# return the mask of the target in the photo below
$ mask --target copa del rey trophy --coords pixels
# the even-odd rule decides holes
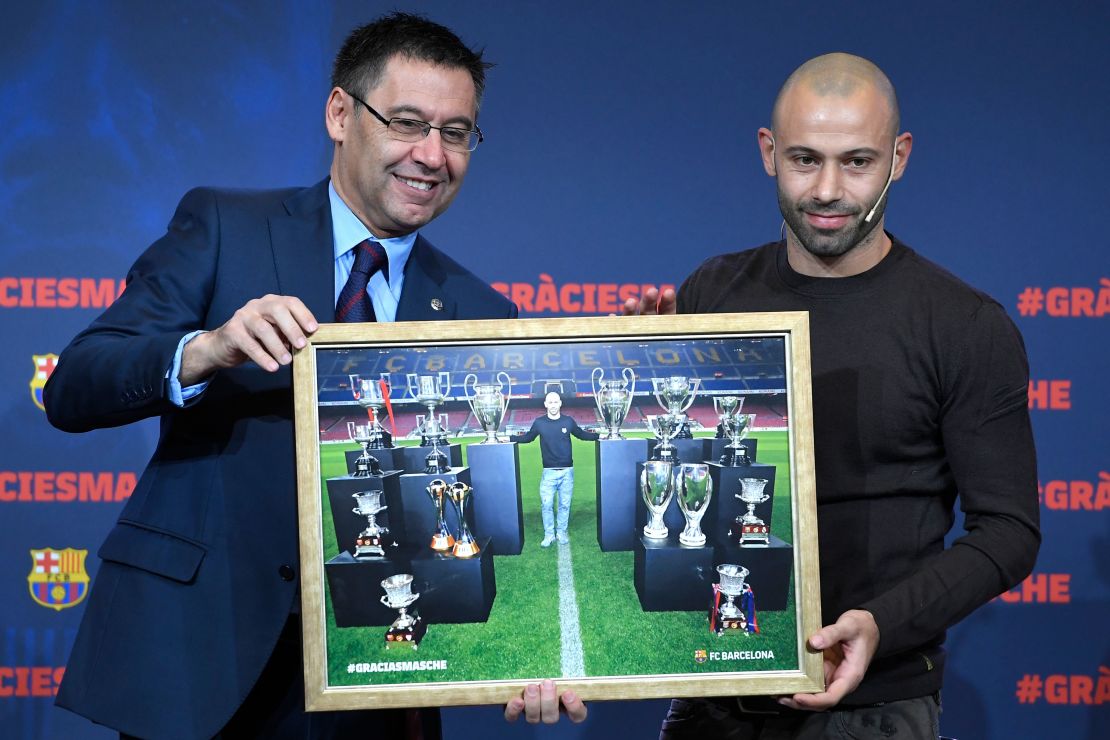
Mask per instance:
[[[356,538],[354,557],[359,558],[380,558],[385,556],[385,548],[393,544],[388,528],[380,526],[376,520],[377,514],[389,507],[381,504],[382,490],[371,490],[352,494],[357,506],[353,509],[353,513],[368,517],[368,526]]]
[[[412,593],[413,574],[395,574],[381,581],[381,586],[387,594],[381,598],[381,603],[390,608],[399,609],[399,616],[388,629],[385,634],[386,647],[404,646],[418,649],[419,643],[428,628],[417,614],[409,614],[407,610],[419,597],[420,593]]]
[[[448,485],[443,479],[435,479],[425,488],[436,510],[436,524],[430,544],[431,549],[443,553],[450,552],[455,544],[455,539],[448,526],[445,519],[445,507]]]
[[[499,372],[496,376],[497,383],[479,384],[476,374],[468,374],[463,380],[463,389],[472,412],[486,436],[482,444],[499,442],[497,432],[506,414],[511,392],[511,380],[507,373]]]
[[[373,475],[381,475],[382,471],[379,462],[369,451],[372,438],[371,425],[348,421],[347,426],[349,438],[359,444],[362,448],[362,453],[355,461],[355,468],[354,477],[367,477]]]
[[[454,556],[460,558],[469,558],[478,555],[480,551],[480,546],[470,531],[465,518],[466,507],[472,496],[472,487],[461,481],[456,481],[447,487],[447,495],[456,511],[459,523],[459,533],[451,550]]]
[[[707,464],[699,463],[693,464],[688,463],[680,465],[674,477],[675,496],[685,520],[685,527],[679,538],[680,544],[689,547],[703,547],[706,543],[706,537],[700,528],[700,523],[712,499],[713,485]]]
[[[670,376],[662,378],[655,377],[651,378],[654,395],[661,408],[669,415],[675,416],[680,420],[674,438],[687,439],[692,437],[686,412],[693,403],[701,384],[701,378],[689,378],[685,376]]]
[[[747,505],[747,510],[744,514],[737,516],[730,530],[730,536],[738,536],[740,547],[769,547],[769,526],[754,513],[756,505],[766,502],[771,497],[763,492],[769,480],[760,478],[740,478],[741,492],[733,495]]]
[[[740,443],[747,435],[754,423],[755,415],[735,413],[727,417],[722,417],[722,424],[730,441],[724,450],[719,462],[723,467],[742,467],[751,465],[751,460],[746,447]]]
[[[450,374],[442,371],[436,375],[419,375],[412,373],[406,375],[407,389],[411,398],[427,409],[427,415],[417,415],[418,428],[421,438],[421,446],[447,444],[447,413],[437,414],[435,410],[447,400],[450,389]]]
[[[717,439],[729,438],[727,420],[739,413],[743,406],[744,400],[744,396],[727,395],[725,396],[713,396],[714,411],[718,416],[718,423],[715,435]]]
[[[682,417],[670,414],[661,414],[647,417],[647,425],[659,442],[655,446],[651,456],[653,460],[675,463],[678,458],[678,452],[676,447],[672,442],[678,431],[682,422]]]
[[[640,479],[641,495],[649,513],[649,520],[643,529],[644,536],[650,539],[659,540],[667,539],[669,532],[664,522],[664,514],[669,505],[674,493],[673,473],[674,465],[669,461],[650,460],[644,463]]]
[[[385,431],[379,422],[379,414],[385,407],[390,391],[388,374],[383,373],[379,380],[364,378],[357,374],[349,374],[350,385],[353,397],[360,406],[367,410],[370,420],[368,432],[370,439],[366,449],[384,449],[392,445],[387,443]]]
[[[591,374],[591,384],[597,409],[606,428],[606,433],[602,439],[622,439],[620,428],[628,413],[633,399],[636,379],[634,371],[628,367],[623,368],[620,380],[605,380],[603,368],[595,367]]]
[[[716,569],[719,575],[719,583],[712,585],[713,590],[709,618],[711,630],[719,636],[728,631],[737,631],[745,635],[759,631],[755,608],[754,594],[746,581],[749,570],[737,564],[720,564]],[[739,606],[734,602],[737,598],[741,599]],[[722,594],[725,598],[724,604],[720,601]]]

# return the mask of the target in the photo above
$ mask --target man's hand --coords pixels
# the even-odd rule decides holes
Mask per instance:
[[[879,630],[870,612],[862,610],[851,610],[846,612],[833,624],[823,628],[808,639],[809,647],[824,652],[824,669],[826,688],[824,692],[812,694],[797,694],[779,699],[780,703],[793,709],[820,711],[826,710],[838,704],[845,696],[858,687],[877,649],[879,642]]]
[[[214,331],[198,335],[186,344],[183,351],[179,380],[183,386],[193,385],[220,369],[235,367],[252,360],[266,371],[273,372],[292,361],[291,348],[302,348],[307,344],[306,335],[315,332],[318,325],[312,314],[298,297],[268,295],[250,301],[237,311],[228,322]]]
[[[579,723],[585,720],[587,715],[587,707],[571,689],[558,696],[556,684],[550,680],[546,680],[539,684],[528,684],[521,696],[512,698],[505,707],[504,715],[507,722],[515,722],[523,711],[527,723],[538,723],[553,724],[558,721],[560,710],[564,711],[572,722]]]
[[[645,291],[641,296],[639,301],[630,297],[622,306],[622,315],[628,316],[633,315],[672,315],[676,313],[676,292],[669,287],[661,293],[658,289],[652,287]]]

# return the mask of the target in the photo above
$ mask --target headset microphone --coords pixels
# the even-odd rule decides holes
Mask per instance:
[[[877,200],[873,207],[864,219],[864,223],[870,223],[887,192],[892,182],[893,176],[893,172],[897,158],[897,142],[895,142],[894,151],[892,155],[892,162],[888,178]]]

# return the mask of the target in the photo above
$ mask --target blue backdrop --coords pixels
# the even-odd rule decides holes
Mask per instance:
[[[904,127],[916,136],[909,170],[891,192],[887,227],[916,249],[1002,301],[1025,335],[1032,365],[1031,398],[1039,457],[1045,542],[1034,576],[951,631],[942,731],[963,738],[1104,737],[1110,693],[1110,480],[1107,439],[1110,404],[1105,389],[1110,280],[1106,251],[1110,10],[1104,2],[885,3],[747,2],[399,2],[393,3],[205,2],[28,2],[5,8],[0,40],[0,316],[6,349],[0,358],[5,433],[0,458],[0,737],[104,737],[108,734],[52,706],[52,697],[84,604],[59,609],[35,603],[28,582],[33,548],[96,550],[153,447],[153,423],[71,437],[49,427],[35,397],[50,359],[117,294],[128,265],[164,228],[181,194],[198,184],[252,187],[310,184],[325,175],[332,148],[322,125],[331,56],[350,28],[394,7],[428,12],[496,61],[479,121],[488,138],[474,156],[467,184],[452,209],[424,233],[521,302],[526,315],[606,312],[609,299],[558,304],[536,300],[541,283],[603,297],[625,284],[677,283],[707,256],[777,239],[780,222],[772,184],[760,167],[755,136],[783,79],[802,60],[841,49],[870,57],[888,73],[900,93]],[[587,724],[544,731],[503,725],[496,707],[446,710],[447,737],[650,737],[657,730],[663,702],[595,704]]]

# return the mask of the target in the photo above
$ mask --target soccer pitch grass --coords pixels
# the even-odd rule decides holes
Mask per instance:
[[[539,548],[542,531],[538,486],[542,468],[538,444],[525,444],[519,448],[525,540],[521,555],[494,557],[497,593],[488,622],[477,624],[430,624],[418,650],[384,647],[385,626],[337,628],[330,598],[326,595],[327,665],[330,686],[497,680],[526,680],[562,676],[558,564],[560,547]],[[586,677],[715,673],[737,671],[793,670],[798,668],[793,582],[784,611],[758,611],[761,633],[715,635],[708,630],[707,610],[683,612],[643,612],[633,584],[633,552],[601,552],[596,535],[595,455],[593,443],[574,439],[575,487],[568,531]],[[778,467],[771,532],[793,543],[786,431],[753,433],[759,441],[759,461]],[[357,673],[348,669],[355,664],[411,660],[446,660],[445,670]],[[354,445],[321,446],[321,470],[323,479],[346,474],[344,452]],[[774,658],[695,662],[694,653],[698,651],[770,651]],[[325,562],[339,553],[330,510],[325,498],[322,517]]]

